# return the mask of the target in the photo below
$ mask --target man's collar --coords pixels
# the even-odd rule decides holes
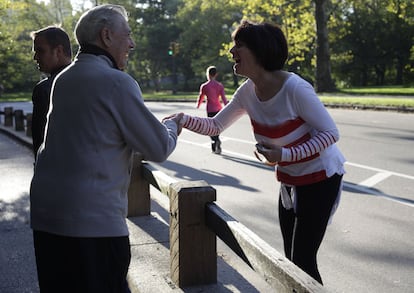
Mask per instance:
[[[49,74],[52,76],[55,76],[56,75],[69,65],[71,63],[64,65],[58,68]]]
[[[79,53],[91,54],[96,55],[104,55],[108,57],[112,62],[114,67],[117,69],[119,69],[117,66],[117,65],[114,58],[105,50],[95,45],[91,44],[87,44],[85,45],[81,45],[80,50],[79,48]]]

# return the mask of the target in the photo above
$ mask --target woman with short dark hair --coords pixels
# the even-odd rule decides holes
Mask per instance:
[[[203,118],[184,115],[181,124],[188,129],[204,135],[218,135],[245,114],[249,115],[257,144],[256,156],[268,165],[274,165],[277,177],[281,184],[279,199],[279,218],[286,256],[316,280],[322,284],[322,280],[317,267],[317,252],[324,236],[330,218],[339,203],[345,159],[335,144],[339,138],[339,132],[333,120],[309,83],[297,75],[283,70],[288,54],[287,42],[281,29],[277,26],[267,23],[256,24],[245,20],[233,33],[234,45],[230,51],[235,62],[234,67],[235,74],[248,78],[235,92],[231,101],[214,118]]]

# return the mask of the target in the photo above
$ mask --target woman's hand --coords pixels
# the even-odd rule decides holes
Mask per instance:
[[[257,159],[267,165],[271,166],[275,166],[281,159],[282,154],[282,150],[281,147],[273,146],[266,145],[262,143],[258,143],[257,145],[256,143],[256,149],[254,152]]]

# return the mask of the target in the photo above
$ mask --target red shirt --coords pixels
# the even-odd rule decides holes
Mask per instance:
[[[228,102],[226,98],[224,90],[224,86],[219,82],[213,79],[212,79],[200,85],[200,89],[199,96],[197,102],[197,107],[198,109],[206,96],[207,98],[207,112],[218,112],[222,109],[222,105],[220,102],[220,96],[225,106]]]

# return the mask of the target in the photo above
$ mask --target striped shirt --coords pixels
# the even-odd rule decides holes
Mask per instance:
[[[282,158],[275,168],[278,180],[285,184],[295,186],[310,184],[321,181],[337,173],[344,174],[344,166],[345,159],[335,144],[339,138],[339,132],[335,123],[309,83],[292,72],[278,93],[268,101],[260,101],[256,95],[254,83],[248,79],[238,88],[229,104],[213,118],[202,118],[185,115],[182,122],[184,127],[192,131],[209,136],[218,135],[246,113],[249,117],[253,128],[255,138],[258,143],[282,147]]]

